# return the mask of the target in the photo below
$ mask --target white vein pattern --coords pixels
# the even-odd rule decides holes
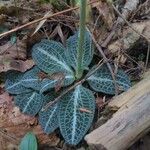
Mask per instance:
[[[50,84],[51,86],[57,82],[57,80],[51,80],[51,83],[49,79],[48,83],[41,87],[40,92],[41,94],[44,90],[45,92],[45,89],[49,88]]]
[[[75,139],[76,123],[78,122],[76,122],[77,120],[77,111],[78,99],[80,90],[79,92],[79,86],[77,86],[76,90],[74,92],[74,103],[73,107],[74,113],[73,117],[74,117],[72,124],[72,139],[71,137],[72,143],[73,143]]]
[[[91,81],[95,81],[93,80],[100,82],[109,82],[113,83],[113,80],[105,78],[97,77],[94,76],[90,76],[87,80]],[[117,81],[115,82],[125,86],[129,88],[130,86],[129,85],[119,81]]]
[[[75,145],[79,143],[79,142],[83,137],[89,128],[91,123],[93,119],[95,108],[95,104],[94,97],[91,91],[85,88],[81,85],[79,85],[70,93],[69,93],[60,101],[59,106],[59,123],[61,132],[66,142],[69,144]],[[94,113],[91,113],[81,112],[80,109],[81,108],[85,108]]]
[[[25,113],[28,107],[34,98],[36,94],[35,91],[31,96],[24,109],[23,108],[23,113]]]
[[[20,82],[18,82],[12,85],[7,87],[6,90],[8,90],[20,84]]]
[[[46,51],[43,49],[39,47],[36,49],[40,51],[38,52],[40,52],[45,55],[47,56],[52,60],[58,63],[59,64],[55,64],[53,65],[57,65],[61,67],[62,67],[69,72],[73,72],[72,71],[68,66],[67,64],[59,60],[58,61],[58,57],[57,59],[56,57],[51,55]]]
[[[53,117],[58,117],[53,115],[55,114],[55,113],[57,109],[57,106],[56,106],[49,117],[48,122],[47,120],[46,124],[44,128],[45,133],[47,129],[52,118]]]
[[[50,107],[46,110],[45,111],[41,111],[39,114],[39,122],[43,129],[45,133],[49,134],[53,132],[55,129],[59,127],[58,118],[58,110],[59,112],[58,107],[58,105],[56,104]]]

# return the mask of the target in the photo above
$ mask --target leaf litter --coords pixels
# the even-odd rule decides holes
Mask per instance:
[[[50,19],[38,25],[33,25],[28,28],[29,31],[25,30],[25,34],[31,35],[30,30],[36,31],[33,37],[29,36],[26,38],[30,41],[28,44],[27,40],[22,40],[23,32],[24,31],[20,31],[17,35],[17,39],[16,43],[12,43],[6,38],[3,45],[0,45],[0,72],[6,72],[10,70],[15,70],[23,72],[32,68],[34,64],[30,57],[30,50],[29,46],[43,38],[50,37],[50,39],[54,39],[60,41],[65,45],[66,40],[68,36],[73,33],[73,30],[61,24],[58,25],[58,22]],[[0,128],[6,129],[8,133],[13,134],[13,136],[18,137],[15,139],[20,139],[27,131],[32,129],[40,139],[39,141],[51,145],[50,142],[54,142],[54,146],[59,145],[59,138],[55,134],[51,136],[44,135],[43,132],[37,122],[36,118],[30,117],[22,114],[17,107],[14,106],[12,97],[8,93],[4,91],[2,86],[0,97],[0,119],[1,117]],[[136,43],[142,38],[138,35],[127,26],[125,26],[123,30],[118,30],[114,38],[109,45],[105,52],[108,57],[113,61],[117,58],[121,57],[120,62],[116,63],[118,67],[122,67],[127,70],[128,69],[132,70],[133,72],[136,71],[137,64],[125,55],[121,56],[121,50],[123,49],[125,50],[125,54],[130,55],[130,53],[136,45]],[[117,19],[113,10],[110,4],[102,1],[96,3],[99,5],[92,5],[92,9],[94,9],[96,13],[101,19],[96,20],[98,17],[96,19],[90,20],[94,25],[95,22],[93,34],[96,36],[99,43],[103,43],[109,34],[112,29],[113,23]],[[133,14],[136,12],[134,7],[132,19],[134,19],[135,24],[130,20],[133,27],[137,26],[139,31],[145,35],[149,36],[147,27],[147,22],[143,21],[143,16],[147,17],[147,8],[140,16],[140,12]],[[36,6],[37,2],[36,0],[34,5],[32,1],[29,5],[22,2],[18,4],[18,8],[23,5],[24,12],[32,11],[36,10],[36,16],[34,12],[30,17],[26,14],[26,20],[24,16],[23,19],[25,19],[20,22],[28,22],[31,18],[34,19],[38,16],[43,16],[47,13],[45,10],[46,6],[42,7],[42,13],[38,12],[36,8],[40,6]],[[15,26],[15,22],[11,21],[12,19],[12,15],[8,20],[5,18],[9,27]],[[103,102],[100,97],[100,102],[98,102],[99,107],[103,106]],[[82,112],[91,112],[85,108],[84,108],[80,108]],[[71,26],[74,30],[76,25],[72,20]],[[99,53],[95,52],[95,56],[99,57]],[[143,51],[143,55],[146,57],[147,53]],[[47,9],[54,13],[49,6]],[[146,52],[147,50],[147,46],[143,45]],[[136,6],[140,9],[141,3]],[[90,28],[93,29],[93,25],[90,24]],[[145,65],[145,59],[141,60]],[[138,23],[141,18],[142,23]],[[36,35],[38,39],[33,39]],[[135,61],[138,63],[140,61],[136,59]],[[4,139],[4,143],[8,140]],[[54,34],[53,29],[56,29]],[[70,26],[69,22],[65,24],[67,24]],[[33,9],[30,5],[34,6]],[[1,13],[0,17],[3,18]],[[15,18],[18,17],[14,14]],[[51,25],[48,21],[52,22]],[[50,34],[52,36],[46,36]],[[14,5],[13,2],[10,3]],[[147,7],[143,5],[142,7]],[[41,32],[43,34],[38,34]],[[19,134],[20,130],[22,132]],[[30,42],[33,43],[30,45]],[[1,5],[0,8],[1,11]],[[24,9],[27,8],[27,10]],[[141,72],[138,73],[141,74]]]

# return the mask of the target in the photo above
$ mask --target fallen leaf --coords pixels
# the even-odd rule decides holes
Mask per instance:
[[[33,67],[34,65],[34,64],[33,60],[28,60],[24,61],[20,60],[16,60],[8,58],[5,57],[4,59],[1,55],[0,57],[0,72],[5,72],[9,70],[14,70],[22,72],[24,72],[29,69]]]
[[[4,105],[9,105],[12,101],[12,96],[11,96],[6,92],[2,93],[1,92],[0,99],[0,108],[6,106]]]
[[[97,107],[101,109],[104,107],[105,103],[105,96],[103,97],[97,96],[96,101]]]
[[[21,139],[26,133],[31,131],[32,132],[36,135],[38,140],[40,144],[47,144],[50,146],[55,146],[58,144],[59,140],[55,133],[48,135],[45,134],[42,129],[40,125],[37,125],[37,119],[36,117],[32,117],[25,115],[20,112],[18,107],[15,107],[13,103],[12,102],[13,107],[12,109],[8,109],[6,108],[4,112],[4,109],[0,108],[0,135],[2,134],[3,137],[7,142],[8,138],[6,137],[13,137],[18,142],[13,141],[11,138],[9,139],[12,144],[18,144]]]
[[[64,46],[65,44],[65,38],[63,34],[62,28],[61,27],[59,23],[57,26],[57,32],[60,38],[62,43],[63,43]]]
[[[122,38],[120,38],[117,40],[108,45],[108,48],[109,52],[115,54],[119,52],[117,51],[121,51],[122,48],[125,52],[128,49],[132,48],[135,43],[140,39],[140,35],[138,34],[129,27],[125,28],[123,31]],[[150,38],[150,33],[149,35],[150,27],[150,21],[143,21],[145,22],[133,23],[131,25],[134,29],[140,33],[145,34],[143,35],[147,36],[147,38]]]
[[[3,137],[2,139],[0,138],[0,149],[2,145],[6,149],[7,149],[6,147],[11,144],[19,144],[19,143],[21,139],[27,132],[32,131],[37,137],[40,144],[47,144],[50,146],[55,146],[58,144],[59,140],[59,139],[55,134],[55,133],[48,135],[45,134],[42,129],[40,125],[38,125],[38,122],[36,117],[32,117],[27,115],[25,115],[22,113],[20,111],[18,107],[14,106],[14,102],[12,100],[12,96],[11,96],[6,92],[2,90],[3,91],[1,95],[0,96],[0,137]],[[5,104],[5,108],[4,106]]]
[[[27,53],[26,54],[27,47],[25,39],[23,40],[16,40],[18,41],[14,44],[11,44],[11,41],[9,41],[5,44],[0,46],[0,56],[7,57],[7,58],[22,59],[26,59]]]
[[[96,7],[99,12],[99,15],[103,17],[102,18],[105,23],[109,29],[111,29],[114,23],[114,21],[115,17],[114,12],[110,4],[106,1],[100,1],[91,5],[93,6],[91,7]],[[92,2],[93,0],[90,1]]]
[[[47,19],[45,19],[41,21],[36,28],[34,32],[31,36],[32,36],[36,33],[37,33],[39,29],[43,26]],[[53,12],[49,11],[44,15],[44,17],[48,16]]]

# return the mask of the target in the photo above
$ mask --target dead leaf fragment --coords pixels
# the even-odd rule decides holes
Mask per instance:
[[[139,34],[138,34],[129,27],[127,27],[127,28],[123,30],[122,38],[121,38],[118,40],[117,40],[114,42],[108,45],[108,49],[111,53],[115,54],[116,53],[122,49],[125,51],[126,50],[132,48],[133,45],[139,40],[140,36]],[[144,21],[146,22],[139,23],[135,23],[131,24],[133,28],[139,32],[139,33],[143,33],[146,36],[148,37],[146,38],[150,38],[149,32],[150,30],[150,21]]]
[[[17,43],[13,44],[12,45],[10,41],[9,41],[5,44],[0,46],[0,56],[12,58],[17,59],[15,58],[20,59],[26,59],[27,54],[26,53],[27,47],[26,42],[25,40],[19,41],[21,40],[17,40]]]
[[[17,140],[17,142],[13,141],[14,140],[9,139],[12,144],[14,144],[19,143],[19,142],[21,139],[27,132],[32,131],[37,137],[40,144],[46,144],[50,146],[55,146],[58,144],[59,140],[59,138],[54,134],[46,135],[43,131],[40,125],[37,125],[37,118],[28,116],[29,115],[24,115],[24,114],[20,112],[19,108],[14,106],[12,102],[12,109],[8,109],[6,108],[5,110],[0,108],[0,135],[3,136],[3,140],[4,140],[8,141],[8,137],[15,137],[13,138]],[[5,145],[6,147],[8,146],[6,145]],[[1,133],[3,132],[3,134]],[[1,131],[2,129],[2,132]]]
[[[0,56],[0,72],[5,72],[9,70],[14,70],[22,72],[24,72],[29,69],[33,67],[34,65],[34,64],[33,60],[28,60],[24,61],[20,60],[16,60],[7,58],[2,58],[4,57]]]
[[[113,25],[115,17],[113,9],[112,9],[110,4],[106,1],[100,1],[98,2],[93,4],[93,7],[96,7],[99,12],[99,15],[102,16],[103,20],[109,29],[111,29]]]
[[[6,106],[4,105],[9,105],[12,101],[12,96],[11,96],[6,92],[5,92],[1,94],[0,97],[0,108]]]
[[[36,33],[37,33],[39,29],[43,26],[47,19],[45,19],[41,21],[36,28],[34,32],[31,36],[32,36]],[[43,16],[45,17],[50,15],[51,13],[51,11],[49,11]]]

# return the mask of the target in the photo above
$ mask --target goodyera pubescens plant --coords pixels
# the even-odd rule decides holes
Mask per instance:
[[[38,120],[44,131],[44,132],[48,134],[54,131],[55,129],[60,128],[61,133],[65,140],[67,144],[75,145],[79,143],[90,127],[94,116],[95,110],[95,98],[92,91],[86,87],[92,87],[90,88],[97,92],[102,92],[108,94],[115,94],[115,89],[112,77],[109,70],[106,65],[104,65],[89,77],[86,80],[89,86],[78,85],[74,89],[63,96],[58,103],[54,104],[44,111],[41,110],[47,103],[54,100],[58,93],[54,92],[60,89],[60,87],[65,87],[73,83],[81,78],[84,70],[88,71],[88,67],[92,60],[93,56],[93,51],[92,40],[89,34],[85,29],[85,7],[86,3],[85,0],[81,0],[81,16],[80,27],[79,32],[77,32],[72,36],[67,39],[65,48],[61,43],[55,41],[49,40],[41,40],[41,42],[34,45],[32,49],[32,57],[36,65],[31,69],[23,73],[15,71],[9,72],[5,85],[6,90],[10,93],[14,95],[14,100],[15,104],[19,107],[22,112],[29,115],[34,116],[38,114]],[[130,82],[128,77],[123,70],[118,69],[116,76],[116,82],[119,88],[123,91],[127,90],[130,86]]]

